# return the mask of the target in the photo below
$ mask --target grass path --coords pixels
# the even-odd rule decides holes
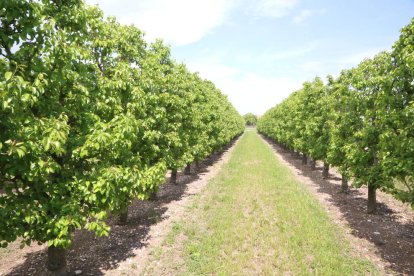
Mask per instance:
[[[164,243],[152,253],[154,259],[146,269],[144,274],[155,275],[204,275],[208,274],[229,275],[305,275],[309,274],[332,275],[380,274],[371,263],[358,257],[353,253],[342,232],[330,219],[318,202],[306,191],[285,166],[281,164],[268,145],[253,131],[247,131],[233,152],[230,160],[188,209],[184,218],[174,223],[171,231]]]

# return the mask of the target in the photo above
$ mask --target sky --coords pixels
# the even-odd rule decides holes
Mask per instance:
[[[201,77],[211,80],[222,91],[241,114],[250,112],[259,115],[279,103],[293,92],[301,88],[303,82],[309,81],[318,76],[324,79],[328,75],[338,76],[341,70],[356,66],[365,58],[369,58],[384,50],[391,50],[392,46],[399,36],[400,29],[409,23],[414,15],[414,0],[223,0],[86,0],[88,4],[100,6],[106,16],[115,16],[121,23],[134,25],[145,32],[148,42],[160,37],[171,46],[173,59],[186,64],[190,71],[199,73]]]

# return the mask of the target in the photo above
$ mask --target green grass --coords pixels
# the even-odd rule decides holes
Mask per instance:
[[[281,164],[270,148],[260,139],[255,131],[247,131],[233,152],[231,159],[222,169],[216,178],[212,180],[204,191],[187,210],[187,217],[174,225],[163,247],[164,253],[159,255],[159,262],[165,264],[164,268],[171,268],[170,274],[193,275],[217,274],[222,275],[278,275],[282,274],[297,275],[333,275],[380,274],[368,260],[362,260],[353,253],[344,237],[342,230],[333,223],[320,205],[293,176],[287,167]],[[179,257],[183,262],[170,261]]]

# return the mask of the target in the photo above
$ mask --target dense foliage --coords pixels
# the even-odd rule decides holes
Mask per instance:
[[[245,119],[246,126],[256,126],[257,120],[257,116],[252,113],[248,113],[244,115],[243,114],[244,121]]]
[[[414,81],[414,19],[410,24],[402,29],[399,40],[395,43],[391,52],[383,52],[370,59],[365,59],[355,68],[345,70],[335,79],[329,77],[326,85],[318,78],[311,82],[304,83],[303,88],[295,92],[282,102],[265,113],[258,121],[258,130],[262,133],[289,149],[336,166],[342,174],[344,179],[351,178],[354,186],[359,187],[365,184],[368,188],[368,212],[376,212],[376,190],[380,189],[393,194],[397,198],[414,206]]]
[[[211,82],[202,79],[171,58],[169,48],[160,41],[150,44],[145,41],[142,32],[134,26],[122,26],[114,18],[105,19],[98,8],[85,5],[82,0],[56,1],[0,1],[0,173],[0,183],[4,190],[0,197],[0,242],[3,247],[20,236],[27,245],[32,241],[48,242],[49,246],[63,248],[70,246],[74,229],[86,228],[100,235],[108,235],[109,227],[104,223],[108,212],[125,212],[132,199],[147,199],[164,180],[167,169],[178,169],[191,162],[202,159],[214,151],[219,149],[244,130],[244,121],[227,99]]]

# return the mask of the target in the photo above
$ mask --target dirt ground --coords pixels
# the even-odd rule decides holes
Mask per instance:
[[[159,245],[169,232],[171,228],[171,223],[181,217],[185,207],[192,196],[200,192],[210,179],[216,175],[223,163],[227,162],[237,140],[229,144],[223,151],[214,154],[200,163],[198,168],[192,167],[192,175],[185,175],[179,171],[177,185],[168,184],[169,178],[166,179],[166,184],[162,184],[155,200],[147,201],[134,201],[129,209],[128,220],[128,225],[120,226],[116,224],[118,218],[110,217],[108,222],[111,227],[110,235],[106,237],[96,238],[93,233],[83,230],[75,232],[73,246],[69,250],[67,256],[69,275],[139,275],[144,267],[152,249]],[[46,255],[46,245],[34,245],[20,249],[17,240],[5,249],[0,249],[0,276],[7,275],[13,276],[18,275],[26,276],[31,275],[49,275],[45,269]]]
[[[378,210],[376,214],[367,214],[366,210],[367,202],[367,188],[351,188],[348,194],[340,193],[341,178],[340,174],[331,168],[329,178],[323,179],[322,174],[323,163],[317,162],[316,170],[312,171],[309,165],[302,165],[302,158],[294,157],[290,153],[271,141],[265,139],[273,149],[275,153],[283,163],[289,167],[296,176],[323,205],[333,220],[344,229],[348,238],[358,254],[368,257],[374,263],[388,274],[403,275],[414,275],[414,213],[411,207],[396,200],[390,195],[377,191]]]

